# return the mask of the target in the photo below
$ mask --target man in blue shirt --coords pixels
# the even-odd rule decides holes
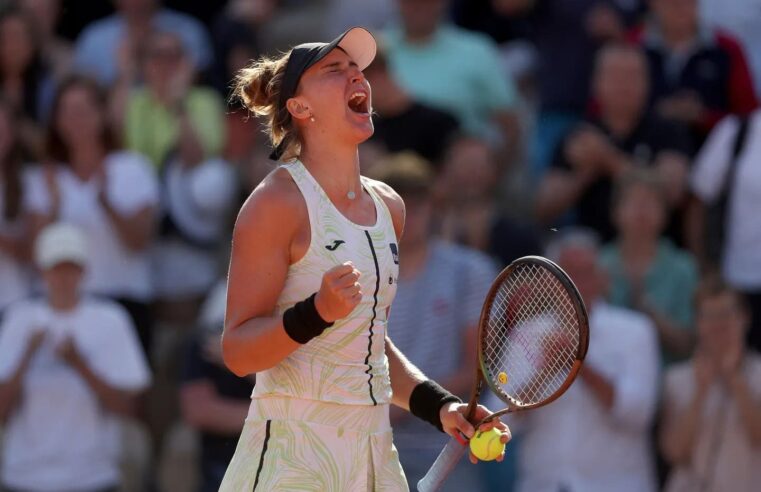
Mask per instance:
[[[197,70],[204,70],[211,61],[212,54],[208,35],[201,23],[187,15],[159,7],[160,0],[115,0],[117,13],[93,23],[84,30],[77,40],[75,48],[74,64],[77,69],[95,77],[103,84],[113,84],[119,75],[119,64],[138,54],[140,41],[147,39],[148,32],[155,29],[174,33],[181,38]]]

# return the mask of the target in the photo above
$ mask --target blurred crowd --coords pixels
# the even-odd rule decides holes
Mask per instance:
[[[429,376],[465,398],[472,383],[476,327],[484,295],[500,268],[522,255],[543,254],[560,264],[576,282],[589,311],[591,340],[587,360],[574,386],[553,405],[509,418],[514,435],[505,463],[461,464],[447,484],[448,490],[553,491],[752,491],[761,483],[761,245],[761,33],[761,0],[115,0],[106,3],[69,0],[0,0],[0,487],[1,492],[216,491],[242,428],[255,375],[239,379],[224,368],[219,343],[224,317],[226,265],[232,227],[239,204],[274,166],[260,125],[228,93],[235,72],[260,54],[271,54],[303,41],[328,40],[354,24],[371,28],[379,41],[379,55],[365,73],[373,88],[375,136],[360,148],[363,173],[391,184],[405,200],[408,218],[400,248],[400,284],[388,328],[394,343]],[[447,437],[402,412],[392,412],[395,440],[408,479],[413,486],[434,460]],[[493,396],[490,407],[505,406]]]

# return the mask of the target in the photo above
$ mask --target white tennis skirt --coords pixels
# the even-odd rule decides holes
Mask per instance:
[[[267,397],[253,399],[237,448],[220,488],[220,492],[267,491],[313,491],[317,492],[408,491],[407,483],[392,440],[392,432],[389,421],[388,405],[368,406],[347,405],[289,398]]]

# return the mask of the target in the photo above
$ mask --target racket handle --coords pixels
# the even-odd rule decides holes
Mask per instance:
[[[468,444],[462,444],[457,440],[452,438],[442,450],[429,470],[426,474],[417,484],[417,488],[418,492],[434,492],[440,489],[448,476],[454,469],[459,462],[466,450]]]

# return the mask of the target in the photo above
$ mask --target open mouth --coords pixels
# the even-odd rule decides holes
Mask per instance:
[[[348,107],[354,112],[360,114],[365,115],[369,114],[368,95],[366,93],[357,91],[353,93],[350,97],[348,103]]]

